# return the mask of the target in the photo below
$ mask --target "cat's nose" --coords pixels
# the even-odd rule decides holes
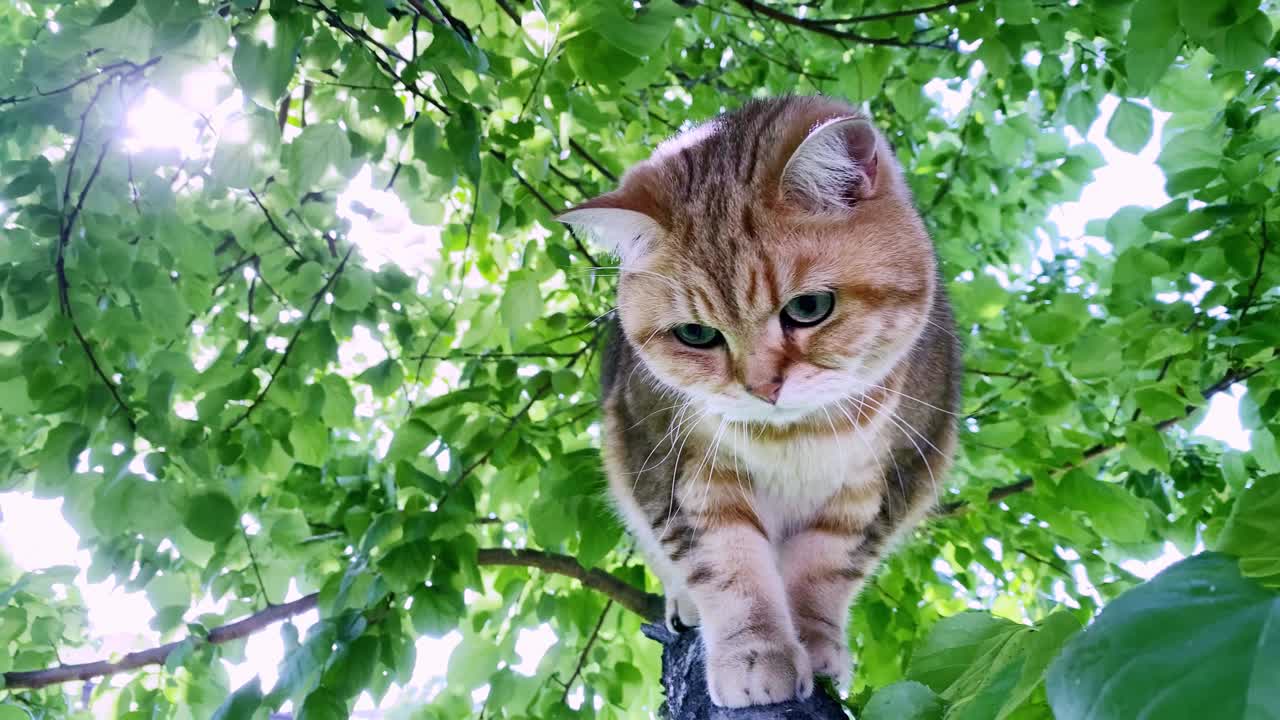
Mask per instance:
[[[770,404],[776,404],[782,388],[783,382],[782,375],[778,375],[766,380],[745,384],[745,389],[752,395]]]

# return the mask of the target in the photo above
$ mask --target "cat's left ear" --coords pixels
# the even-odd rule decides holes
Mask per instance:
[[[615,193],[609,193],[588,201],[557,216],[556,220],[590,235],[603,247],[619,256],[625,266],[644,254],[655,240],[660,230],[660,224],[648,214],[629,208],[623,197]]]
[[[781,174],[781,188],[785,199],[808,211],[820,213],[847,212],[859,200],[874,196],[883,177],[881,165],[883,152],[879,134],[867,120],[859,117],[848,117],[831,120],[813,129],[792,154]]]

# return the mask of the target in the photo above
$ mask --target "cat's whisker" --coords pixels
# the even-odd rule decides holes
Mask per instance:
[[[627,432],[637,427],[655,415],[678,408],[685,403],[678,402],[674,404],[654,411],[645,416],[632,425],[624,429],[623,432]]]
[[[940,452],[932,443],[903,419],[896,416],[891,409],[885,407],[872,398],[867,397],[868,401],[875,403],[885,414],[886,418],[902,431],[917,452],[929,475],[931,485],[934,489],[936,501],[938,484],[933,472],[932,466],[913,436],[913,434],[917,435],[935,451]]]
[[[865,435],[857,430],[858,425],[854,418],[850,416],[848,409],[837,403],[837,409],[841,411],[849,421],[853,429],[852,434],[861,440],[868,453],[876,462],[878,475],[887,486],[887,477],[882,463],[880,459],[880,453],[875,452]],[[890,459],[894,462],[896,475],[899,483],[900,489],[904,496],[906,492],[900,473],[897,468],[896,462],[890,452]],[[864,408],[860,405],[857,412],[859,418],[864,414]]]
[[[690,425],[688,430],[684,435],[675,454],[673,471],[672,475],[671,498],[669,504],[669,511],[667,519],[662,530],[658,535],[659,540],[664,537],[678,508],[677,503],[678,496],[677,487],[679,476],[679,468],[682,454],[685,445],[703,418],[707,416],[708,412],[703,410]]]
[[[927,444],[931,449],[942,455],[942,451],[929,441],[927,437],[908,423],[905,419],[898,415],[881,403],[873,398],[868,398],[868,400],[876,404],[879,409],[887,410],[889,418],[902,422],[908,428],[919,438]]]
[[[954,417],[961,417],[960,414],[941,408],[896,389],[874,383],[868,383],[868,387],[885,391],[890,392],[929,408]]]
[[[703,496],[699,503],[698,511],[703,514],[704,522],[708,522],[705,510],[706,503],[710,495],[720,441],[727,422],[726,420],[721,419],[708,451],[704,457],[703,462],[696,474],[702,476],[702,467],[705,467],[708,456],[711,460],[711,468],[703,480],[705,486]],[[707,529],[704,523],[702,530]],[[696,524],[694,529],[698,531]]]
[[[658,328],[642,343],[636,351],[637,354],[645,348],[662,330],[662,328]],[[624,385],[629,387],[631,381],[637,371],[644,367],[646,368],[646,373],[648,373],[647,367],[642,363],[636,363],[636,365],[628,375],[628,377]]]
[[[671,437],[683,427],[685,413],[692,407],[692,403],[686,402],[677,413],[666,433],[663,437],[659,439],[641,465],[641,469],[630,474],[636,475],[636,481],[633,485],[633,491],[644,473],[656,468],[664,463],[674,450],[674,438],[668,448],[667,452],[653,467],[648,464],[654,453]]]

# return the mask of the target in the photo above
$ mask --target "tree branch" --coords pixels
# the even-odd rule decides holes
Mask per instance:
[[[1099,443],[1085,450],[1079,461],[1064,466],[1053,471],[1053,476],[1061,475],[1127,446],[1122,439],[1113,443]],[[1263,371],[1262,367],[1228,371],[1221,379],[1202,390],[1202,397],[1206,400],[1235,384],[1246,380]],[[990,503],[996,503],[1008,497],[1033,489],[1035,479],[1025,478],[1013,483],[993,488],[988,492],[986,500]],[[959,500],[939,505],[932,515],[936,518],[948,517],[966,512],[973,507],[968,501]],[[1187,405],[1183,414],[1161,421],[1153,426],[1157,432],[1163,432],[1185,420],[1201,408],[1197,405]]]
[[[302,254],[297,246],[293,241],[278,225],[269,211],[262,202],[259,197],[253,189],[249,187],[248,191],[251,198],[264,215],[274,233],[278,235],[299,259],[306,260],[306,257]]]
[[[494,548],[478,550],[478,564],[482,566],[517,566],[534,568],[576,579],[585,587],[601,592],[623,607],[652,622],[660,622],[664,611],[664,601],[662,596],[646,592],[607,572],[597,569],[585,569],[575,558],[537,550]]]
[[[747,9],[788,25],[800,28],[822,35],[861,44],[910,48],[926,48],[942,50],[954,50],[950,46],[942,44],[899,40],[895,38],[887,38],[873,37],[847,31],[842,31],[816,21],[787,14],[753,0],[733,0],[738,4]]]
[[[244,412],[224,430],[229,431],[248,418],[264,399],[287,362],[301,334],[311,320],[318,306],[323,300],[326,293],[333,285],[344,269],[355,248],[356,244],[352,243],[333,272],[326,281],[324,285],[314,296],[311,304],[304,317],[291,337],[281,357],[267,383]]]
[[[105,386],[123,412],[130,429],[136,431],[136,423],[131,409],[121,395],[117,386],[109,377],[99,362],[90,343],[77,322],[69,296],[70,282],[66,269],[65,257],[76,221],[81,213],[88,194],[98,176],[111,143],[110,138],[103,143],[90,174],[79,191],[75,204],[68,212],[75,164],[83,147],[87,120],[108,82],[99,84],[89,103],[81,114],[78,133],[68,160],[67,176],[62,195],[62,215],[55,261],[55,273],[61,311],[68,318],[73,333],[89,361],[95,373]]]
[[[163,664],[170,653],[187,641],[183,640],[169,643],[145,650],[128,654],[116,662],[100,661],[82,664],[64,665],[44,670],[4,672],[4,687],[36,689],[56,684],[102,676],[108,676],[152,665]],[[207,642],[216,645],[247,637],[278,621],[304,613],[316,607],[318,596],[318,592],[285,604],[273,606],[233,623],[215,628],[208,633]]]
[[[651,621],[659,620],[664,612],[662,596],[648,593],[600,569],[587,570],[573,557],[534,550],[515,550],[496,548],[478,550],[477,563],[481,566],[513,566],[533,568],[574,578],[584,586],[602,593],[618,604]],[[61,683],[112,675],[152,665],[163,664],[170,653],[191,638],[128,654],[115,662],[103,661],[59,666],[42,670],[5,672],[3,687],[7,689],[22,688],[37,689]],[[248,637],[279,621],[316,609],[319,593],[314,593],[288,603],[271,606],[235,622],[211,629],[204,641],[216,645]]]
[[[560,214],[565,208],[557,208],[540,192],[527,181],[515,168],[511,167],[511,172],[518,182],[550,213],[555,216]],[[565,227],[579,253],[594,267],[599,266],[598,262],[585,246],[574,230],[570,227]],[[507,155],[501,151],[490,148],[489,153],[502,162],[507,163]],[[609,172],[600,166],[596,166],[603,173]],[[576,141],[570,140],[571,146],[576,145]],[[589,158],[588,162],[596,163],[588,156],[583,156]]]
[[[816,25],[842,25],[853,24],[904,17],[910,17],[973,3],[978,0],[952,0],[948,2],[943,2],[928,6],[841,18],[819,19],[814,19],[810,22]]]
[[[579,143],[576,139],[570,138],[569,144],[571,149],[580,155],[590,164],[611,182],[617,182],[617,176],[602,164]]]

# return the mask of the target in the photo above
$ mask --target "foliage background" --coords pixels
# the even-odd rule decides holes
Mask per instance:
[[[93,564],[25,573],[0,563],[0,718],[91,716],[260,718],[282,708],[305,718],[339,718],[411,681],[417,637],[460,632],[443,687],[401,696],[393,717],[647,717],[661,704],[657,648],[638,633],[647,598],[609,579],[657,591],[604,505],[595,425],[601,321],[611,310],[612,262],[550,220],[556,210],[602,191],[665,136],[754,96],[821,91],[864,104],[894,142],[941,253],[967,352],[962,452],[941,511],[878,575],[851,616],[859,668],[847,701],[867,718],[1190,717],[1208,701],[1220,717],[1276,718],[1277,597],[1280,485],[1276,231],[1280,141],[1274,4],[1231,0],[961,1],[909,8],[873,0],[669,0],[518,3],[514,0],[360,0],[23,2],[0,5],[0,489],[60,499]],[[82,693],[79,683],[24,690],[21,672],[53,667],[67,651],[94,651],[75,576],[144,591],[156,612],[151,629],[182,643],[159,664],[121,674]],[[1085,136],[1106,97],[1120,98],[1105,133],[1120,150],[1138,152],[1163,118],[1158,161],[1171,202],[1159,208],[1129,207],[1089,225],[1086,238],[1062,238],[1049,210],[1076,197],[1104,161]],[[275,684],[231,687],[222,660],[243,660],[245,640],[203,643],[208,630],[289,602],[321,615],[305,634],[280,624],[286,655]],[[1188,433],[1212,396],[1241,384],[1251,451],[1234,451]],[[1103,606],[1140,583],[1120,563],[1159,557],[1168,540],[1184,555],[1215,548],[1134,591],[1091,630],[1066,643]],[[511,669],[520,631],[545,625],[557,640],[530,676]],[[1133,655],[1168,661],[1116,694],[1105,682]],[[1203,688],[1168,685],[1207,665]],[[153,142],[149,135],[182,132],[182,144]]]

